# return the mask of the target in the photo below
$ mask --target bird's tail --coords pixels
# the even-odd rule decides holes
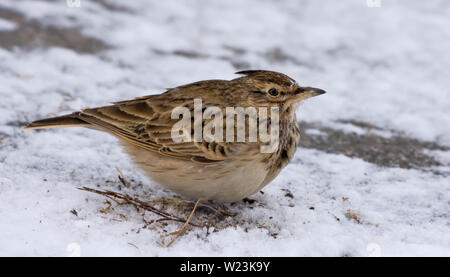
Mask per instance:
[[[23,128],[24,130],[35,129],[53,128],[66,127],[86,127],[90,125],[90,124],[78,118],[76,113],[72,114],[44,119],[35,121],[30,123],[25,127]]]

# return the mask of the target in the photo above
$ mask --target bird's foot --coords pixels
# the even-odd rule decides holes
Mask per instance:
[[[230,211],[226,206],[222,205],[221,204],[221,203],[208,202],[206,203],[201,203],[200,205],[201,207],[205,207],[212,210],[217,214],[219,214],[225,216],[229,216],[233,217],[237,215],[238,213]]]

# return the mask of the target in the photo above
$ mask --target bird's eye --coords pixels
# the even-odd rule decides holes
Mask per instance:
[[[272,96],[278,96],[279,93],[277,89],[276,88],[272,88],[267,92]]]

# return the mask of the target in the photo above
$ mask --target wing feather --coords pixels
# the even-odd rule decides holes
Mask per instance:
[[[171,112],[173,107],[183,105],[187,107],[193,108],[193,98],[183,98],[184,102],[177,101],[170,103],[159,101],[156,98],[154,102],[150,96],[127,101],[118,102],[111,106],[87,109],[77,113],[77,117],[86,122],[110,133],[132,144],[147,150],[157,152],[163,155],[181,159],[191,160],[198,163],[209,164],[222,161],[227,158],[227,152],[230,146],[223,143],[193,142],[187,142],[177,143],[172,138],[172,127],[179,119],[171,119]]]

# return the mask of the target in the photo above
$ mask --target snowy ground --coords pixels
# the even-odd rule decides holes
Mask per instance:
[[[381,7],[368,7],[365,0],[341,1],[148,1],[81,0],[81,7],[68,7],[65,1],[31,1],[2,0],[0,4],[0,256],[63,256],[80,254],[84,256],[211,256],[369,256],[450,256],[450,80],[447,75],[450,65],[450,4],[446,1],[397,1],[381,0]],[[112,136],[80,128],[22,132],[21,127],[31,120],[162,91],[166,88],[204,79],[232,79],[235,71],[248,68],[277,70],[288,74],[301,84],[324,88],[329,94],[310,100],[299,108],[298,117],[304,127],[304,140],[293,161],[264,191],[253,196],[254,204],[241,202],[228,207],[239,214],[218,224],[217,231],[195,228],[169,248],[160,247],[161,235],[179,228],[177,223],[147,225],[143,222],[155,218],[148,212],[144,217],[131,206],[122,206],[107,210],[106,197],[75,189],[82,186],[125,192],[152,201],[176,196],[160,188],[135,168]],[[131,189],[121,186],[115,166],[133,183]]]

